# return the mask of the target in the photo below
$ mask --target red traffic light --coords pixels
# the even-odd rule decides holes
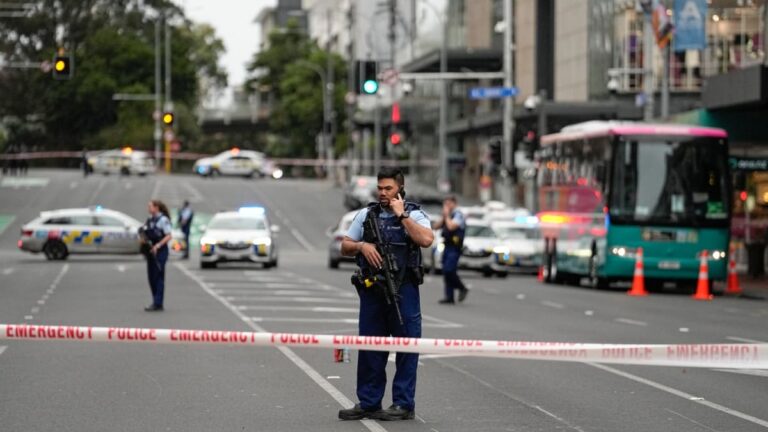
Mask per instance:
[[[746,201],[748,197],[747,191],[741,191],[739,195],[740,200],[742,201]]]
[[[401,133],[392,133],[390,136],[390,141],[392,145],[398,145],[402,142],[402,138],[400,134]]]

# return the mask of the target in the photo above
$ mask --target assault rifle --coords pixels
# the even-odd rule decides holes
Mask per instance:
[[[379,279],[383,276],[385,299],[388,306],[394,306],[400,326],[404,325],[398,303],[400,278],[400,272],[394,256],[390,249],[389,243],[384,241],[374,213],[370,209],[364,222],[364,232],[371,233],[371,240],[375,245],[382,259],[382,267],[380,273],[375,279]]]

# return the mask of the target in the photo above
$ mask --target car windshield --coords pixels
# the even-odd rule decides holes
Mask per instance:
[[[724,142],[710,138],[683,138],[665,139],[649,137],[641,139],[632,138],[617,143],[614,161],[610,214],[613,222],[700,225],[727,224],[729,204],[728,188],[727,149]]]
[[[492,238],[496,237],[495,233],[491,228],[487,226],[477,225],[468,225],[466,229],[466,237]]]
[[[493,227],[494,230],[500,238],[507,239],[536,239],[536,230],[518,227]]]
[[[260,218],[244,217],[234,217],[232,218],[214,218],[210,223],[208,227],[210,229],[235,230],[266,230],[266,225],[265,220]]]

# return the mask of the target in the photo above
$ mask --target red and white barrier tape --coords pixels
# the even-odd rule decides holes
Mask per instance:
[[[202,345],[281,346],[321,348],[328,349],[345,347],[358,350],[406,352],[425,354],[448,354],[499,358],[662,366],[756,369],[768,369],[768,344],[677,344],[655,345],[610,344],[550,342],[506,341],[414,338],[278,333],[227,331],[97,327],[0,324],[0,340],[77,341],[177,344],[182,345]]]

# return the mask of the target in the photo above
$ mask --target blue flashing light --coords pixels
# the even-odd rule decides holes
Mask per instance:
[[[198,174],[205,174],[207,172],[208,168],[205,166],[198,166],[197,169]]]
[[[258,216],[262,216],[266,213],[264,207],[258,206],[247,206],[243,207],[240,207],[237,212],[243,215]]]
[[[515,223],[526,224],[536,225],[539,221],[537,217],[535,216],[516,216],[515,218]]]
[[[101,205],[97,205],[94,207],[94,211],[99,212],[103,210],[103,206]]]

